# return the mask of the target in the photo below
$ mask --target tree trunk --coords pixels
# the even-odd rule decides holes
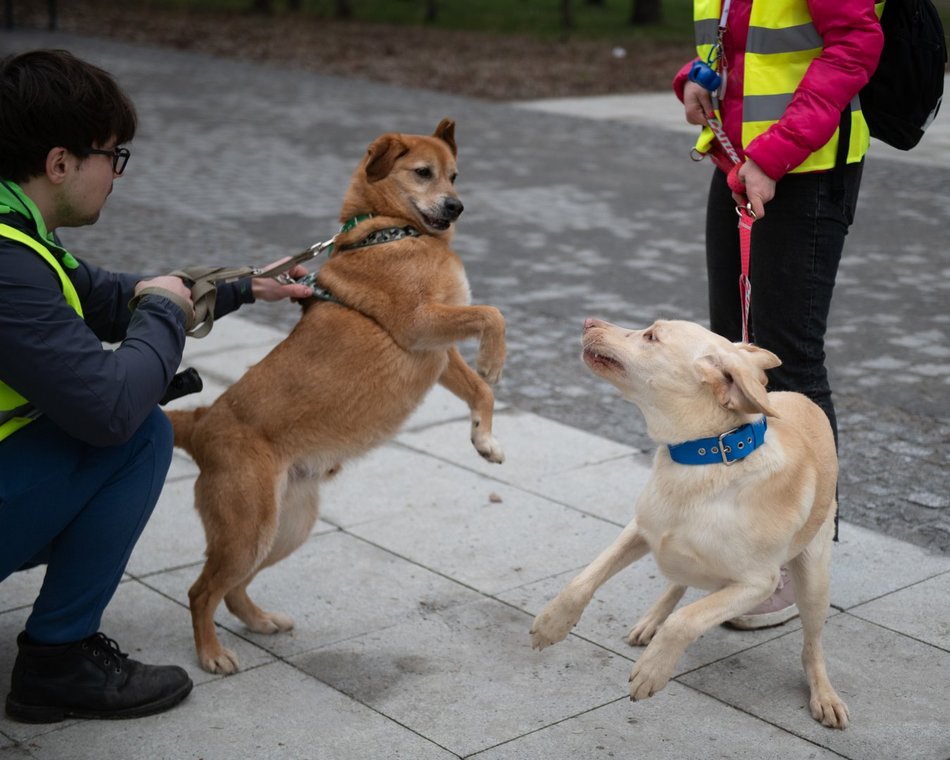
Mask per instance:
[[[424,23],[432,23],[437,20],[438,12],[438,0],[426,0],[425,5]]]
[[[635,26],[656,25],[662,21],[661,0],[633,0],[630,20],[630,24]]]
[[[353,14],[352,7],[350,0],[336,0],[335,5],[335,18],[344,19],[352,18]]]
[[[572,0],[559,0],[560,12],[560,23],[561,29],[565,32],[574,28],[575,24],[574,23]]]
[[[252,0],[251,7],[252,12],[266,14],[271,13],[272,9],[271,0]]]

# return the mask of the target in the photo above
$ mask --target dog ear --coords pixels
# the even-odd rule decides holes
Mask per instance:
[[[767,380],[764,369],[749,361],[746,355],[731,352],[706,355],[697,360],[696,367],[702,381],[710,386],[720,406],[726,409],[747,413],[762,413],[774,417],[778,416],[769,403],[766,388]]]
[[[409,152],[409,148],[394,134],[385,134],[375,140],[368,148],[365,167],[365,172],[369,182],[376,182],[386,177],[391,171],[397,159]]]
[[[746,352],[756,366],[760,367],[763,371],[780,366],[782,363],[778,356],[767,350],[752,344],[744,343],[740,343],[735,345],[741,352]]]
[[[434,131],[433,136],[445,142],[449,147],[452,153],[453,157],[457,157],[457,147],[454,134],[455,126],[455,122],[448,118],[443,118]]]

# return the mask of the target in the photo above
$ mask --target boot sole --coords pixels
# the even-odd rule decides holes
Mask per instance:
[[[105,720],[138,718],[163,712],[173,707],[186,698],[193,688],[193,684],[190,680],[182,688],[175,692],[152,702],[120,710],[90,710],[79,707],[23,704],[8,696],[5,705],[6,713],[10,718],[19,722],[38,724],[59,722],[67,718],[80,718]]]

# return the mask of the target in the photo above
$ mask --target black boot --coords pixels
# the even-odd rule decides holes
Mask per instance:
[[[52,723],[71,717],[113,719],[145,716],[169,709],[187,696],[193,685],[187,673],[178,666],[151,666],[137,662],[121,652],[116,642],[99,633],[81,641],[63,645],[47,646],[35,644],[24,631],[17,637],[18,653],[13,669],[10,692],[6,700],[6,713],[14,720],[32,723]]]

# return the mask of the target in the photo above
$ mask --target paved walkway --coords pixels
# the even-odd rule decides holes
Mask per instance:
[[[249,633],[225,611],[218,612],[222,636],[240,655],[245,670],[233,677],[212,677],[196,667],[185,595],[202,562],[203,535],[190,501],[195,466],[177,453],[166,488],[102,627],[142,660],[184,664],[197,684],[187,702],[164,715],[128,722],[28,726],[0,718],[0,760],[23,758],[155,760],[458,758],[566,760],[608,758],[853,758],[857,760],[947,760],[950,756],[950,711],[946,697],[950,669],[950,558],[846,522],[833,565],[832,609],[825,640],[832,680],[851,708],[853,725],[843,733],[823,728],[810,718],[799,658],[801,639],[798,623],[759,633],[712,630],[688,650],[668,688],[646,703],[629,703],[624,690],[637,651],[624,644],[625,633],[664,585],[648,558],[605,585],[569,639],[541,654],[531,650],[527,633],[532,617],[553,594],[615,536],[631,515],[634,496],[647,474],[648,458],[641,448],[511,403],[497,416],[496,431],[509,456],[504,466],[487,465],[471,450],[462,404],[437,388],[395,441],[347,468],[323,493],[323,518],[303,549],[259,578],[252,589],[263,605],[294,616],[295,631],[270,638]],[[468,152],[477,187],[471,209],[536,210],[555,233],[597,235],[565,219],[579,200],[596,213],[598,197],[555,176],[545,190],[534,187],[544,169],[526,136],[547,131],[557,146],[574,145],[573,164],[583,173],[586,152],[627,139],[627,129],[573,130],[571,118],[451,98],[88,40],[36,34],[0,38],[0,45],[63,44],[116,70],[141,93],[143,132],[135,153],[143,174],[129,174],[102,224],[83,232],[82,245],[108,251],[129,268],[181,255],[182,245],[235,249],[234,263],[273,258],[334,219],[340,180],[364,147],[366,102],[385,103],[395,121],[434,123],[449,109],[473,121],[482,140],[504,142],[492,130],[505,119],[519,137],[508,153]],[[562,299],[573,292],[555,280],[559,264],[539,252],[533,229],[518,240],[539,257],[530,265],[531,288],[489,266],[489,254],[510,248],[469,232],[458,235],[478,291],[508,297],[515,356],[575,355],[577,322],[567,325],[570,345],[544,329],[545,298]],[[200,369],[207,389],[179,406],[209,401],[273,346],[285,331],[286,313],[257,306],[219,322],[208,339],[189,343],[186,364]],[[0,584],[0,642],[13,642],[43,578],[37,569]],[[636,415],[580,369],[576,387],[562,382],[561,393],[577,400],[600,393],[604,409]],[[649,150],[666,151],[667,131],[644,131],[634,155],[649,163]],[[630,310],[630,302],[601,290],[597,302],[605,309]],[[0,684],[12,668],[13,646],[0,646]],[[638,301],[635,318],[648,317],[663,295]],[[594,251],[583,249],[574,258],[592,269],[599,265]],[[632,238],[644,221],[645,210],[620,231]],[[409,99],[425,108],[424,117],[410,116]],[[144,235],[151,241],[146,252],[129,243]],[[585,101],[591,114],[613,101]],[[593,213],[584,221],[594,226],[612,221]],[[319,127],[320,144],[303,137]],[[679,179],[664,194],[684,191]]]
[[[622,639],[664,585],[651,559],[642,560],[605,586],[568,640],[539,654],[530,648],[528,631],[532,617],[574,573],[613,539],[631,515],[633,497],[648,473],[647,457],[627,447],[510,407],[499,413],[495,429],[509,456],[503,466],[484,464],[470,446],[465,406],[437,388],[395,441],[346,469],[323,490],[323,518],[303,549],[255,581],[255,595],[262,604],[295,617],[295,631],[271,637],[251,634],[224,610],[218,615],[224,642],[237,651],[246,670],[232,677],[213,677],[197,668],[185,595],[201,567],[204,537],[190,498],[196,468],[177,453],[166,489],[102,626],[144,659],[185,664],[197,685],[186,704],[164,715],[128,722],[28,726],[0,719],[0,758],[159,760],[454,758],[574,760],[581,758],[852,758],[856,760],[946,760],[950,755],[950,714],[946,697],[950,667],[950,628],[937,620],[950,607],[950,559],[848,524],[836,552],[826,644],[832,680],[852,710],[853,725],[844,732],[823,728],[811,719],[799,658],[801,639],[798,622],[760,633],[714,629],[689,649],[668,688],[646,703],[631,703],[624,694],[636,653]],[[197,367],[207,382],[201,397],[178,400],[179,407],[211,399],[277,342],[282,334],[234,316],[218,322],[210,338],[190,344],[186,364]],[[0,586],[0,641],[13,642],[42,579],[39,570],[17,575]],[[12,668],[12,647],[0,648],[0,675]]]

